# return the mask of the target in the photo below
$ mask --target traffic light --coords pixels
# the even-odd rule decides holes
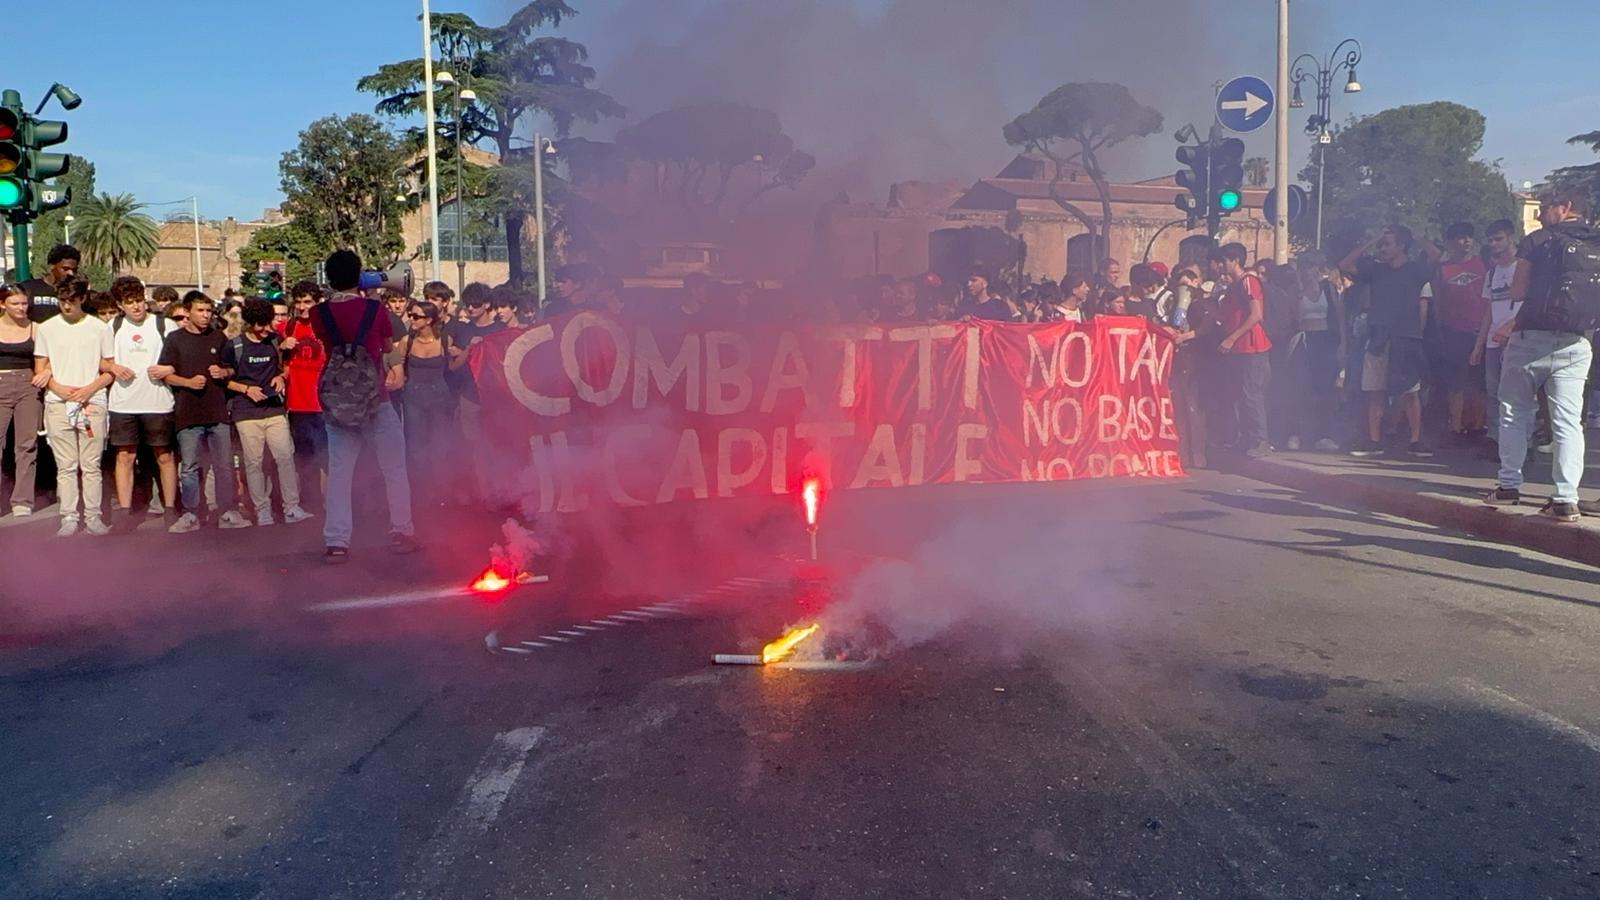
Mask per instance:
[[[1237,138],[1228,138],[1214,142],[1211,153],[1211,179],[1217,217],[1229,215],[1241,208],[1244,175],[1243,162],[1245,147],[1244,142]]]
[[[1210,181],[1210,167],[1211,147],[1207,142],[1180,146],[1176,153],[1176,159],[1186,167],[1178,171],[1175,176],[1177,184],[1188,191],[1188,195],[1178,195],[1173,204],[1186,215],[1187,227],[1192,230],[1199,221],[1209,217],[1211,204]]]
[[[0,214],[10,218],[14,211],[27,207],[28,195],[25,173],[27,154],[22,139],[22,134],[27,118],[25,111],[21,108],[20,97],[15,91],[6,91],[0,101]]]

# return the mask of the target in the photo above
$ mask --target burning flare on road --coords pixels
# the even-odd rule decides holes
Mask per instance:
[[[803,486],[802,495],[805,511],[806,523],[808,527],[813,529],[817,527],[818,513],[820,501],[820,480],[813,478],[806,481]]]
[[[776,640],[764,646],[761,653],[761,663],[765,665],[781,661],[792,653],[797,645],[809,638],[819,630],[819,624],[812,624],[804,627],[792,629]]]
[[[490,566],[470,585],[471,590],[478,593],[493,594],[508,590],[514,583],[512,579],[507,577],[499,571],[494,566]]]

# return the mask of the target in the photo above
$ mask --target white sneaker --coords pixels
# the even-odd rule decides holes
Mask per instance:
[[[1339,452],[1340,446],[1337,442],[1330,438],[1324,438],[1317,441],[1314,445],[1314,449],[1324,452]]]
[[[1292,452],[1301,450],[1301,442],[1298,436],[1290,436],[1287,440],[1286,445],[1286,449]]]
[[[86,522],[85,529],[90,535],[99,536],[105,536],[112,533],[112,529],[101,519],[91,519]]]
[[[297,506],[285,511],[283,518],[285,524],[295,524],[307,521],[314,518],[314,515]]]
[[[270,513],[264,513],[257,516],[255,523],[256,527],[266,527],[274,525],[275,521]]]
[[[147,508],[147,514],[152,517],[158,517],[165,515],[165,508],[159,499],[152,499]]]
[[[220,516],[218,522],[218,527],[222,529],[239,529],[251,527],[251,522],[244,517],[235,510],[229,510]]]
[[[20,504],[11,506],[11,516],[20,518],[24,517],[28,517],[32,515],[33,511],[31,507]]]
[[[176,534],[182,534],[197,531],[200,527],[198,519],[195,514],[187,512],[183,514],[168,527],[169,533]]]
[[[74,519],[62,519],[59,527],[56,536],[60,538],[65,538],[74,536],[79,531],[79,522]]]

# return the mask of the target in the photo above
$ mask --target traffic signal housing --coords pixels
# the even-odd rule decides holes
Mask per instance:
[[[1243,163],[1245,148],[1244,142],[1237,138],[1226,138],[1213,143],[1211,154],[1211,184],[1214,200],[1214,211],[1218,218],[1229,215],[1242,207],[1244,174]]]
[[[25,209],[29,203],[26,177],[27,151],[22,139],[22,134],[27,118],[20,104],[20,97],[8,90],[0,104],[0,215],[10,218],[14,212]]]
[[[1192,230],[1199,221],[1209,217],[1211,204],[1210,185],[1210,162],[1211,148],[1208,142],[1200,142],[1194,145],[1185,145],[1178,148],[1175,158],[1185,167],[1177,172],[1175,178],[1178,185],[1188,190],[1188,194],[1175,197],[1174,205],[1186,215],[1187,227]]]

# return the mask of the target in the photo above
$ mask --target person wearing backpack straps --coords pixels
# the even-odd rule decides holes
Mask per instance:
[[[1585,465],[1585,439],[1582,420],[1583,394],[1594,351],[1585,333],[1600,324],[1600,231],[1586,223],[1590,198],[1583,188],[1557,186],[1542,193],[1539,217],[1545,228],[1527,236],[1518,251],[1519,263],[1511,285],[1511,300],[1522,302],[1516,316],[1499,328],[1493,337],[1504,340],[1500,388],[1499,473],[1497,486],[1484,500],[1491,505],[1518,505],[1528,441],[1538,406],[1538,389],[1546,390],[1553,441],[1553,493],[1539,514],[1560,522],[1576,522],[1584,512],[1600,516],[1600,504],[1590,501],[1580,505],[1577,490]]]
[[[383,358],[394,346],[396,336],[381,303],[358,292],[362,263],[354,251],[342,250],[329,255],[323,266],[333,296],[312,310],[312,328],[328,354],[318,385],[328,439],[329,468],[324,531],[325,561],[333,565],[347,562],[353,530],[352,497],[355,467],[363,443],[372,443],[385,485],[389,510],[391,551],[404,554],[416,551],[404,438],[399,416],[388,401]]]

